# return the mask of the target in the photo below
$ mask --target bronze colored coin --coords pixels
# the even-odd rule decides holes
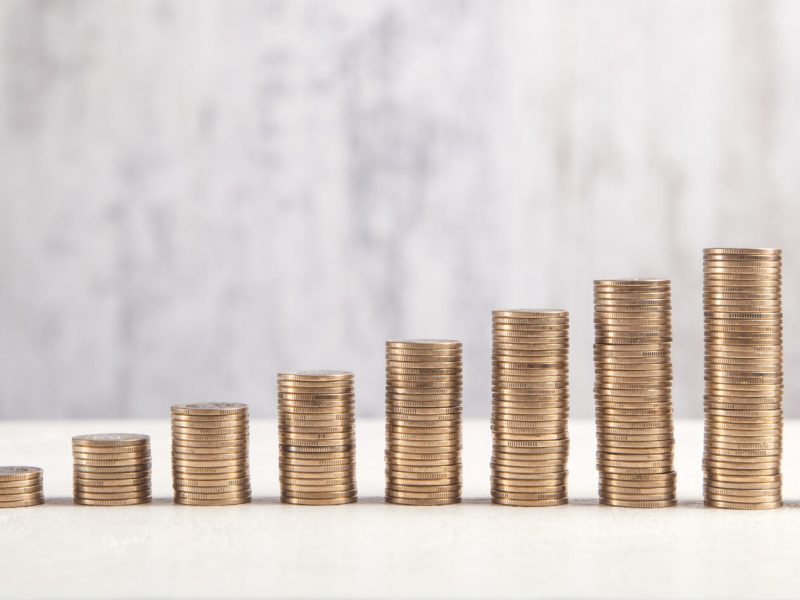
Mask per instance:
[[[226,426],[230,423],[245,423],[249,418],[249,412],[245,412],[220,415],[194,415],[171,413],[170,417],[171,423],[184,424],[195,424],[199,426],[206,424],[213,426],[219,425]]]
[[[150,495],[151,486],[149,482],[145,484],[138,485],[116,486],[97,486],[84,484],[75,482],[73,485],[73,492],[77,495],[81,495],[94,493],[111,494],[129,494],[138,496],[145,495]]]
[[[214,494],[212,493],[196,493],[177,490],[174,495],[175,499],[202,500],[226,500],[248,498],[250,497],[250,491],[233,491]]]
[[[603,465],[602,469],[604,476],[608,474],[660,474],[672,472],[672,468],[671,464],[659,467],[620,467]]]
[[[136,453],[128,453],[115,455],[107,454],[101,454],[79,453],[73,452],[73,461],[81,461],[81,464],[97,463],[103,465],[110,466],[130,464],[140,462],[149,462],[151,458],[151,454],[148,449],[148,452]]]
[[[237,441],[246,442],[249,438],[249,434],[245,433],[212,435],[189,435],[178,433],[173,431],[172,436],[173,441],[178,440],[188,442],[226,442]]]
[[[741,510],[760,510],[780,508],[783,506],[782,500],[772,502],[760,503],[751,503],[737,502],[719,501],[708,499],[706,499],[704,503],[706,507]]]
[[[29,480],[41,480],[43,476],[42,468],[25,466],[0,466],[0,482],[26,481]]]
[[[279,372],[277,376],[279,380],[320,381],[329,381],[350,380],[354,379],[354,375],[351,371],[331,370],[300,370],[296,371],[285,371]]]
[[[191,454],[175,452],[173,450],[172,456],[173,460],[181,462],[185,461],[189,464],[198,463],[206,464],[222,462],[239,461],[245,460],[249,457],[247,452],[227,454],[217,454],[213,455],[201,454]]]
[[[781,497],[781,484],[771,484],[754,487],[745,488],[738,485],[733,487],[729,486],[719,485],[715,483],[704,485],[704,493],[712,497],[718,497],[725,496],[733,500],[740,499],[747,502],[750,498],[762,498],[766,496],[777,497]]]
[[[223,426],[205,427],[198,427],[191,423],[180,423],[172,422],[171,427],[171,431],[190,435],[194,434],[201,435],[233,434],[247,432],[248,428],[247,420],[240,424],[227,424]]]
[[[94,499],[83,497],[75,497],[73,501],[75,505],[96,506],[108,507],[117,506],[126,506],[150,503],[152,499],[147,496],[132,498],[111,500],[113,499]]]
[[[75,436],[72,439],[73,446],[124,446],[149,444],[149,436],[140,434],[118,433],[113,433],[109,434],[90,434]]]
[[[206,415],[225,415],[246,413],[248,410],[248,405],[239,403],[191,403],[180,405],[172,405],[171,410],[172,414],[195,415],[201,416]]]
[[[279,462],[289,464],[294,463],[300,465],[311,465],[316,464],[324,466],[330,466],[338,464],[344,465],[349,463],[355,455],[355,450],[353,449],[341,452],[285,452],[282,447],[279,458]]]
[[[249,470],[247,465],[231,466],[214,466],[192,467],[180,465],[173,465],[172,469],[174,476],[180,476],[188,478],[196,478],[195,475],[218,475],[229,476],[226,474],[235,474],[237,479],[242,475],[246,476]]]
[[[292,496],[300,494],[317,494],[317,497],[325,497],[334,494],[340,494],[347,493],[354,494],[358,490],[354,480],[348,482],[340,485],[334,485],[324,486],[306,482],[302,482],[298,484],[291,484],[284,480],[280,480],[281,495]]]
[[[600,483],[601,487],[606,488],[610,491],[616,491],[620,493],[656,493],[665,492],[670,490],[674,493],[676,485],[676,478],[636,481],[612,479],[605,478],[601,474]]]
[[[41,494],[44,485],[40,484],[23,487],[9,488],[0,488],[0,502],[13,500],[18,496],[23,496],[24,499],[33,495]]]
[[[442,506],[461,503],[461,497],[449,497],[441,499],[412,499],[392,497],[387,495],[385,498],[385,502],[389,504],[412,506]]]
[[[450,349],[460,350],[462,346],[461,342],[456,340],[442,339],[407,339],[403,340],[397,339],[386,340],[386,347],[409,349],[409,350]]]
[[[140,454],[150,452],[150,446],[148,442],[145,444],[132,445],[124,446],[102,446],[80,445],[73,445],[73,453],[86,454],[115,457],[120,454],[131,453]]]
[[[343,505],[357,502],[356,494],[349,497],[328,499],[310,499],[286,497],[281,497],[281,502],[287,504],[316,506],[337,505]]]
[[[398,499],[403,500],[453,500],[460,499],[461,494],[459,489],[449,492],[408,492],[401,490],[395,490],[387,488],[385,493],[387,502],[392,502]]]
[[[241,448],[249,447],[247,437],[234,440],[212,440],[210,441],[171,439],[173,448],[210,449]]]
[[[601,484],[599,487],[599,496],[603,498],[620,499],[627,500],[631,499],[636,500],[660,500],[674,498],[676,497],[676,491],[675,486],[671,486],[658,488],[637,488],[609,486]]]
[[[128,493],[97,493],[74,490],[74,496],[75,500],[116,501],[130,500],[137,499],[142,500],[151,498],[149,492],[145,493],[145,492],[140,493],[136,492]]]
[[[41,486],[43,481],[43,477],[32,477],[34,478],[10,480],[4,480],[0,479],[0,493],[17,493],[14,490],[26,488],[33,486]]]
[[[764,504],[779,501],[781,501],[781,493],[769,493],[756,490],[756,495],[747,495],[731,493],[734,490],[727,490],[713,491],[704,487],[704,499],[712,501],[749,503],[760,504]]]
[[[712,477],[706,477],[705,481],[707,485],[724,488],[755,489],[763,488],[770,489],[782,486],[782,475],[764,476],[756,476],[742,477],[717,475]]]
[[[303,499],[326,499],[349,498],[357,496],[357,491],[354,487],[354,489],[346,491],[317,492],[301,491],[292,491],[288,493],[282,493],[282,497],[289,497]]]
[[[18,501],[0,502],[0,509],[7,508],[18,508],[34,506],[43,504],[44,500],[43,496],[38,496],[40,497],[36,497]]]
[[[498,498],[492,497],[491,501],[493,504],[517,507],[555,507],[568,504],[568,500],[567,497],[554,500],[542,500],[538,501],[534,500],[520,500],[509,498]]]
[[[611,507],[632,508],[644,508],[648,509],[673,507],[677,505],[677,499],[673,497],[674,498],[649,500],[647,499],[641,499],[603,498],[600,499],[600,503]]]
[[[194,506],[226,506],[244,504],[251,502],[251,497],[249,496],[226,499],[219,499],[205,500],[186,498],[176,496],[174,499],[175,504]]]
[[[400,467],[393,466],[389,467],[385,469],[386,476],[405,480],[428,481],[437,481],[447,479],[460,479],[462,472],[460,466],[448,467],[436,467],[435,470],[417,470],[413,468],[400,466]]]
[[[145,467],[149,468],[151,462],[149,458],[141,458],[122,460],[91,460],[75,458],[73,460],[74,467],[87,467],[112,468],[114,469],[128,467]]]
[[[221,480],[232,480],[249,479],[249,473],[247,469],[243,470],[226,473],[200,473],[190,474],[173,472],[173,479],[176,485],[193,485],[189,482],[204,481],[214,482]]]
[[[141,477],[125,479],[88,479],[81,477],[73,477],[72,482],[73,487],[90,488],[98,490],[102,490],[106,489],[114,491],[125,491],[117,488],[136,488],[144,486],[150,486],[151,482],[149,477]]]

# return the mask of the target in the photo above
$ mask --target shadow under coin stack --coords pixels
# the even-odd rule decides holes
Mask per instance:
[[[18,508],[44,504],[43,485],[43,470],[37,467],[21,466],[0,466],[0,508]]]
[[[415,340],[403,341],[391,340],[386,342],[386,499],[388,503],[408,505],[446,505],[460,502],[462,485],[461,446],[462,345],[459,341],[443,340]]]
[[[288,504],[309,505],[338,505],[357,502],[355,469],[354,375],[349,371],[293,371],[278,373],[279,458],[281,501]]]
[[[236,505],[251,502],[248,455],[249,431],[249,414],[247,405],[238,403],[196,403],[172,406],[171,410],[173,483],[175,503],[184,505],[209,506]]]
[[[151,502],[151,453],[149,436],[139,434],[112,433],[80,435],[72,438],[73,463],[73,492],[75,504],[95,506],[120,506],[142,504]]]
[[[781,286],[781,251],[777,249],[705,249],[704,255],[705,379],[704,410],[705,414],[704,481],[704,497],[706,506],[735,509],[770,509],[782,506],[782,488],[781,465],[783,417],[783,364]]]
[[[629,280],[596,280],[594,286],[595,318],[595,380],[596,424],[598,441],[597,464],[600,477],[599,492],[601,504],[620,507],[643,508],[667,507],[676,505],[676,475],[674,471],[674,436],[671,393],[672,373],[671,348],[671,283],[665,279],[633,279]]]
[[[567,503],[568,413],[569,312],[558,310],[498,310],[493,312],[492,391],[492,423],[493,441],[491,489],[493,503],[504,505],[538,507],[562,505]]]

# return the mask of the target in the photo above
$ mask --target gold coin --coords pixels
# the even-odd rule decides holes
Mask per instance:
[[[0,501],[0,509],[7,508],[19,508],[40,505],[44,503],[44,497],[40,495],[40,496],[23,500],[13,501],[4,502]]]
[[[611,507],[630,508],[636,508],[649,509],[673,507],[677,505],[677,500],[675,499],[659,501],[649,501],[645,500],[641,501],[635,500],[629,501],[614,499],[601,499],[600,503]]]
[[[170,408],[173,414],[197,416],[212,415],[221,415],[240,414],[248,412],[248,405],[239,403],[190,403],[181,405],[174,405]]]
[[[226,506],[244,504],[251,502],[251,497],[249,496],[224,499],[207,499],[209,500],[187,498],[175,496],[174,501],[175,504],[194,506]]]
[[[278,380],[296,380],[303,381],[307,380],[316,381],[328,381],[349,380],[354,379],[354,374],[349,371],[325,370],[301,370],[297,371],[283,371],[278,373]]]
[[[112,433],[110,434],[90,434],[75,436],[72,439],[73,446],[119,446],[142,445],[149,444],[149,436],[140,434],[118,433]]]
[[[0,466],[0,481],[1,483],[17,481],[38,480],[42,479],[43,475],[42,469],[37,467],[21,466]]]

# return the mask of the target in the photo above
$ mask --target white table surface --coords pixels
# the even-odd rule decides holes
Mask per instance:
[[[359,504],[335,507],[299,507],[278,504],[276,422],[264,420],[251,423],[251,473],[255,501],[250,505],[214,508],[174,506],[171,502],[169,427],[167,420],[153,421],[0,422],[0,464],[38,465],[45,469],[45,506],[0,511],[0,597],[5,598],[221,598],[384,598],[784,598],[800,596],[800,455],[800,422],[787,422],[784,467],[786,508],[771,511],[741,512],[704,508],[701,503],[702,422],[676,422],[679,508],[651,510],[622,509],[597,506],[593,423],[586,421],[571,422],[570,506],[551,508],[496,507],[488,503],[490,436],[488,420],[466,421],[464,439],[464,504],[445,507],[403,507],[383,504],[383,422],[363,419],[357,424]],[[115,431],[148,433],[152,436],[154,504],[134,507],[79,507],[71,504],[71,435]]]

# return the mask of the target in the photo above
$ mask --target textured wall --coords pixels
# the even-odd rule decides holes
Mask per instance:
[[[800,2],[594,1],[202,1],[122,2],[0,0],[0,417],[164,416],[173,401],[247,400],[257,415],[273,414],[275,372],[287,368],[347,368],[356,371],[361,415],[382,413],[383,340],[395,336],[456,337],[465,342],[465,401],[470,415],[489,414],[490,309],[504,306],[563,307],[572,311],[572,414],[592,415],[592,279],[601,276],[670,276],[674,284],[675,402],[679,416],[702,414],[701,248],[710,245],[780,246],[785,250],[787,413],[797,415],[792,367],[800,352],[792,334],[800,324],[794,262],[800,248]]]

